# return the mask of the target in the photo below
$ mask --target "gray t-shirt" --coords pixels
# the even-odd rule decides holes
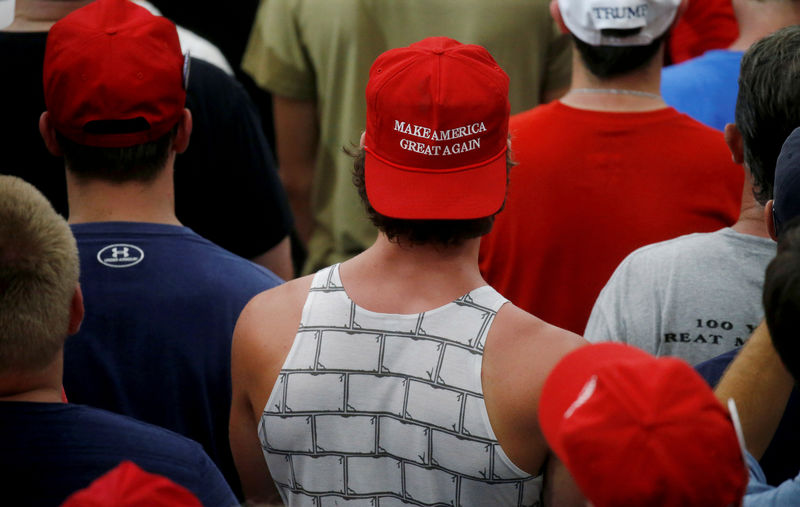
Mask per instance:
[[[585,338],[592,342],[613,341],[631,344],[658,356],[677,356],[693,364],[709,359],[743,344],[763,317],[761,294],[766,266],[775,255],[777,245],[770,239],[739,233],[729,227],[710,233],[695,233],[640,248],[629,255],[617,268],[596,301],[585,331]]]

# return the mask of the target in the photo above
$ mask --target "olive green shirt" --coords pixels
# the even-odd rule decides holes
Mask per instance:
[[[510,77],[511,114],[537,106],[544,91],[565,88],[569,85],[571,56],[567,37],[559,33],[549,14],[547,0],[262,0],[243,61],[243,69],[263,88],[278,96],[316,102],[319,125],[319,141],[311,195],[314,230],[308,246],[309,257],[303,272],[312,272],[324,266],[343,261],[368,247],[375,239],[376,231],[369,221],[351,179],[353,161],[342,149],[357,146],[366,118],[365,92],[369,69],[376,57],[388,49],[405,46],[430,36],[447,36],[463,42],[485,46]]]

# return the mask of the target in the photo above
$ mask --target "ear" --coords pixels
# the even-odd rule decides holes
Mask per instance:
[[[76,285],[76,287],[72,297],[70,308],[70,314],[68,334],[72,335],[78,332],[84,316],[84,309],[82,292],[79,285]]]
[[[743,152],[743,140],[740,132],[735,124],[725,124],[724,137],[732,156],[734,163],[742,165],[744,163]]]
[[[360,137],[359,146],[362,150],[365,146],[365,143],[366,131],[363,131]]]
[[[767,228],[768,232],[770,236],[773,240],[777,241],[777,236],[774,219],[774,215],[773,208],[774,200],[769,200],[766,204],[764,211],[764,218]]]
[[[550,13],[552,17],[561,31],[561,33],[565,34],[569,32],[564,21],[558,5],[558,0],[551,0],[549,7]]]
[[[179,154],[184,152],[188,148],[193,125],[191,112],[188,109],[184,108],[182,116],[178,123],[178,126],[176,134],[173,140],[173,150]]]
[[[58,144],[54,127],[47,111],[46,111],[41,114],[39,121],[39,131],[49,152],[55,156],[62,156],[63,154]]]

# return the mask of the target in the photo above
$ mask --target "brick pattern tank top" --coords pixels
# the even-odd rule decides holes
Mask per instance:
[[[489,286],[480,287],[444,306],[420,314],[402,315],[374,313],[359,307],[347,296],[336,265],[318,271],[313,280],[295,340],[272,391],[259,424],[259,437],[270,472],[287,506],[469,506],[538,506],[542,477],[532,477],[513,464],[500,447],[490,425],[481,384],[481,364],[485,340],[496,313],[507,300]]]

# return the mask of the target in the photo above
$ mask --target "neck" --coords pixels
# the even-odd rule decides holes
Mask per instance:
[[[155,180],[146,183],[136,182],[114,183],[103,180],[80,178],[67,169],[67,182],[69,213],[69,223],[74,224],[94,222],[107,222],[114,221],[155,223],[181,225],[175,214],[174,207],[173,166],[174,157],[171,156],[166,168],[159,173]]]
[[[14,22],[4,31],[21,32],[45,32],[49,30],[54,23],[73,11],[84,6],[89,4],[93,0],[16,0]]]
[[[58,403],[62,402],[63,352],[58,354],[56,359],[41,370],[20,372],[9,372],[0,374],[0,401],[18,401],[37,402]]]
[[[746,51],[752,44],[782,28],[800,23],[800,4],[795,1],[767,1],[739,0],[733,2],[736,16],[739,26],[739,36],[728,49],[732,51]]]
[[[349,295],[357,304],[370,310],[386,313],[417,313],[441,306],[484,284],[478,268],[479,238],[469,240],[458,246],[450,247],[441,247],[429,245],[413,245],[391,242],[380,232],[376,242],[363,253],[344,263],[341,268],[342,278]]]
[[[609,78],[599,78],[591,73],[585,66],[577,50],[573,48],[573,70],[570,90],[578,90],[582,92],[569,92],[561,99],[562,103],[578,109],[619,112],[631,112],[650,111],[664,108],[667,104],[660,98],[660,80],[661,70],[660,63],[663,59],[662,48],[653,59],[642,67],[626,74]],[[623,92],[631,90],[634,94]]]
[[[754,197],[750,180],[749,172],[746,172],[745,184],[743,190],[741,210],[739,220],[731,227],[736,231],[743,234],[747,234],[760,237],[770,238],[764,218],[764,207],[758,203]]]

